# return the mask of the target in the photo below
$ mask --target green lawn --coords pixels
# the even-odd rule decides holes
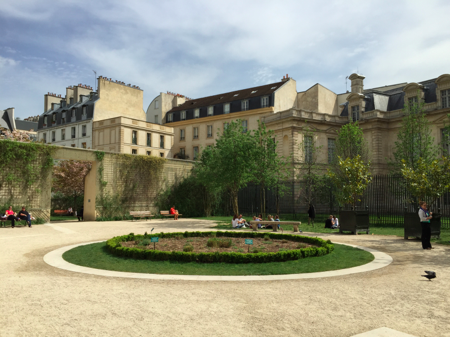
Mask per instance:
[[[288,274],[306,273],[326,271],[354,267],[368,263],[373,260],[373,255],[365,251],[343,245],[335,244],[335,250],[328,255],[297,260],[275,263],[247,264],[230,264],[224,263],[208,264],[161,261],[136,260],[129,258],[117,257],[106,251],[106,242],[101,242],[77,247],[63,254],[63,258],[67,261],[74,264],[93,268],[127,272],[162,274],[195,275],[265,275]]]
[[[65,216],[55,215],[51,215],[50,217],[50,221],[64,221],[73,220],[77,220],[77,217],[73,216]]]
[[[291,216],[282,217],[281,220],[285,220],[302,221],[300,228],[303,232],[324,233],[339,233],[339,229],[332,229],[324,228],[324,223],[327,215],[319,215],[316,217],[315,226],[308,225],[308,221],[307,216],[298,215],[296,220]],[[404,228],[397,225],[393,225],[385,224],[387,225],[371,226],[370,229],[370,234],[379,235],[392,235],[402,237],[404,236]],[[200,217],[196,219],[217,221],[217,226],[214,228],[226,230],[249,230],[247,229],[233,229],[231,226],[231,217],[219,216],[213,217]],[[441,235],[440,239],[432,239],[433,242],[446,245],[450,245],[450,229],[446,228],[441,228]],[[291,231],[293,230],[292,226],[285,225],[282,226],[284,231]],[[243,216],[248,221],[253,218]],[[271,231],[269,228],[269,230],[261,229],[261,231]],[[364,233],[360,233],[357,235],[367,235]]]

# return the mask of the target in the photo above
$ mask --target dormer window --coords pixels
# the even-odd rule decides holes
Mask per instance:
[[[87,107],[85,106],[83,107],[82,108],[82,120],[85,120],[87,117]]]
[[[71,120],[73,123],[76,119],[76,109],[72,109],[71,112]]]
[[[359,106],[357,105],[358,106],[353,106],[351,107],[352,117],[352,121],[355,122],[359,120],[360,118],[359,110]]]
[[[241,111],[245,111],[249,109],[249,101],[247,100],[242,100],[241,103]]]
[[[200,113],[199,109],[195,109],[194,112],[194,118],[199,118],[200,117]]]
[[[412,106],[417,105],[418,101],[417,97],[411,97],[409,98],[408,99],[408,103],[409,107],[414,107]]]
[[[186,111],[181,111],[180,116],[180,120],[186,120]]]
[[[226,114],[230,113],[230,103],[225,103],[223,106],[223,113]]]
[[[61,122],[64,123],[65,123],[66,119],[66,112],[62,112],[62,116],[61,120],[62,118]]]
[[[213,106],[209,106],[208,108],[207,115],[209,116],[213,116],[214,112],[214,108]]]
[[[255,90],[250,93],[253,94],[257,92],[257,90]]]
[[[46,116],[44,117],[43,126],[47,126],[48,118],[48,116]]]
[[[52,117],[52,124],[56,124],[56,114],[53,114]]]
[[[240,94],[236,94],[232,97],[236,97]]]
[[[265,96],[261,98],[261,106],[262,108],[270,106],[269,105],[269,97],[267,96]]]
[[[167,122],[172,122],[173,120],[173,114],[172,113],[168,113],[167,116]]]
[[[450,89],[446,89],[448,90],[441,90],[441,100],[442,108],[449,108],[450,106]]]

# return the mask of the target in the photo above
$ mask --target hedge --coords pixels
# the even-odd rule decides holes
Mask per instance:
[[[326,255],[334,250],[334,246],[329,239],[326,241],[319,238],[315,238],[288,234],[275,234],[244,232],[219,232],[204,232],[165,233],[137,235],[131,233],[128,235],[120,236],[109,239],[106,243],[107,250],[114,255],[128,258],[158,261],[173,261],[188,262],[211,263],[256,263],[279,262]],[[195,237],[210,237],[212,233],[219,237],[250,238],[262,238],[268,235],[272,239],[285,239],[290,241],[308,243],[318,246],[270,253],[248,253],[226,252],[198,253],[187,252],[150,250],[126,247],[121,247],[121,242],[141,240],[153,237],[166,238],[179,237],[181,234],[184,238]]]

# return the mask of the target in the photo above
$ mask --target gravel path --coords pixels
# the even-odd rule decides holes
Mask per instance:
[[[238,282],[165,281],[103,277],[70,272],[54,268],[44,263],[43,256],[54,249],[76,243],[102,240],[132,232],[142,234],[155,226],[155,232],[165,231],[206,230],[212,222],[183,219],[178,221],[174,220],[126,222],[83,222],[55,223],[27,228],[0,228],[0,336],[266,336],[350,336],[382,327],[387,327],[417,336],[450,336],[450,268],[449,247],[436,245],[436,249],[429,251],[422,250],[418,241],[386,236],[315,235],[337,242],[356,244],[386,252],[394,258],[394,262],[385,268],[365,273],[330,278],[258,282],[253,284]],[[437,279],[430,282],[420,276],[425,269],[437,271]]]

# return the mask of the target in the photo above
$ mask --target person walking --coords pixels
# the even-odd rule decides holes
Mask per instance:
[[[427,208],[427,204],[424,200],[419,203],[420,208],[418,212],[418,215],[420,219],[422,230],[421,241],[422,239],[422,245],[423,249],[429,250],[433,249],[430,242],[431,238],[431,226],[430,221],[432,218],[432,212],[429,212]]]
[[[314,206],[311,202],[309,205],[308,214],[309,218],[308,219],[308,224],[309,226],[312,222],[313,227],[314,226],[314,222],[315,216],[316,215]]]

